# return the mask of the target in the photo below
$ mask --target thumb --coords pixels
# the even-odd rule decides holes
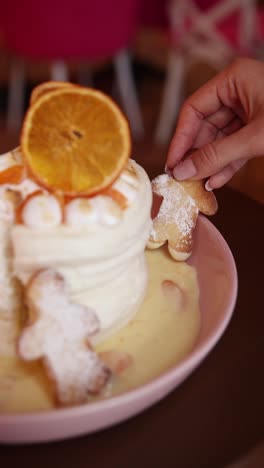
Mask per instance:
[[[258,134],[259,133],[250,123],[238,131],[231,135],[214,141],[193,152],[188,158],[176,166],[173,170],[174,177],[178,180],[183,180],[191,178],[197,179],[201,179],[209,177],[215,174],[225,167],[229,164],[240,159],[248,159],[262,153],[255,147],[260,145]]]

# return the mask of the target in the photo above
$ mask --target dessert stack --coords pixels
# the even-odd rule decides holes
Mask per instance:
[[[152,224],[150,214],[152,199],[151,185],[145,171],[130,158],[131,141],[128,123],[121,111],[109,97],[98,91],[77,86],[67,83],[47,82],[34,89],[22,129],[20,147],[0,157],[0,206],[2,273],[0,280],[1,301],[0,310],[0,330],[3,352],[16,352],[21,360],[41,360],[54,387],[57,403],[65,405],[83,403],[91,395],[96,395],[104,388],[111,376],[111,371],[93,349],[93,345],[108,337],[126,324],[136,312],[143,299],[147,281],[147,272],[144,251]]]

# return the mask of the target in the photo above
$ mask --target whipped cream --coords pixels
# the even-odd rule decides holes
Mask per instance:
[[[21,215],[22,220],[24,224],[32,229],[48,229],[57,226],[61,224],[63,215],[60,203],[56,197],[50,194],[44,193],[38,193],[32,196],[27,202],[23,208]]]
[[[93,223],[97,223],[109,225],[114,225],[121,221],[123,216],[123,212],[121,208],[110,197],[104,196],[97,196],[90,199],[81,198],[77,198],[71,201],[65,208],[65,224],[72,226],[84,226],[89,225]]]

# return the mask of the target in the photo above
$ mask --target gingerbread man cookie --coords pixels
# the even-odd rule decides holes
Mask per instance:
[[[18,349],[20,357],[25,360],[33,360],[42,358],[49,377],[55,383],[57,402],[65,405],[85,403],[89,394],[98,394],[110,377],[111,372],[91,348],[89,339],[99,328],[98,318],[93,311],[86,307],[69,302],[64,278],[58,273],[50,269],[40,271],[33,276],[26,289],[26,299],[29,311],[29,322],[22,332],[18,344]]]
[[[168,249],[171,255],[175,260],[184,261],[191,255],[193,243],[193,232],[196,224],[199,211],[207,215],[213,215],[217,210],[217,202],[213,193],[205,190],[203,181],[190,180],[180,182],[176,180],[169,174],[163,174],[154,179],[152,182],[153,193],[163,198],[157,215],[153,220],[153,227],[146,246],[150,249],[156,249],[168,242]]]

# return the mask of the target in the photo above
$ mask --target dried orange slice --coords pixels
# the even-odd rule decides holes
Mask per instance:
[[[30,98],[30,105],[34,104],[40,96],[41,96],[49,92],[54,91],[58,89],[65,88],[65,87],[78,86],[69,82],[57,81],[49,81],[42,83],[39,85],[34,87],[31,93]]]
[[[70,196],[91,196],[103,190],[112,184],[127,163],[131,149],[131,140],[129,126],[125,117],[119,108],[108,96],[94,89],[71,86],[51,91],[39,97],[30,107],[25,117],[21,134],[21,148],[24,160],[31,176],[41,185],[51,191],[58,191]]]

